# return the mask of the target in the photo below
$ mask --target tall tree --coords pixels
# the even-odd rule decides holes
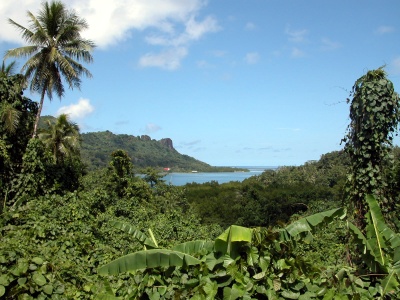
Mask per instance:
[[[365,195],[372,194],[378,196],[383,212],[386,214],[395,208],[395,200],[390,197],[385,171],[393,166],[393,159],[391,155],[393,134],[397,129],[400,118],[400,101],[399,96],[394,90],[393,83],[387,77],[382,67],[378,69],[369,71],[355,82],[351,94],[352,99],[347,99],[350,104],[350,117],[351,121],[348,127],[348,132],[344,139],[345,149],[349,154],[351,159],[351,165],[348,180],[347,192],[354,212],[354,216],[358,227],[364,229],[366,224],[365,215],[368,207],[365,201]]]
[[[47,121],[47,128],[41,130],[38,136],[43,142],[46,146],[46,148],[50,150],[53,156],[54,163],[59,163],[70,157],[79,156],[80,146],[80,137],[79,128],[77,124],[69,121],[68,115],[62,114],[57,117],[55,123],[50,120]]]
[[[24,27],[13,20],[9,19],[10,24],[17,28],[28,45],[6,51],[5,58],[12,57],[27,57],[28,59],[21,69],[29,83],[30,91],[40,93],[40,101],[33,132],[33,137],[37,137],[37,129],[42,109],[45,96],[52,100],[54,91],[60,99],[65,94],[63,79],[68,84],[69,88],[80,88],[82,75],[92,77],[91,73],[79,62],[82,61],[88,63],[92,62],[93,58],[91,52],[95,46],[93,42],[81,37],[81,31],[88,28],[88,24],[73,11],[66,8],[62,2],[56,1],[49,2],[44,2],[37,16],[33,15],[29,10],[27,13],[29,23],[29,27]]]

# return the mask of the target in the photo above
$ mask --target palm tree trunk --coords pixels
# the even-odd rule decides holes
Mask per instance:
[[[41,98],[38,109],[35,121],[33,134],[32,137],[32,138],[36,138],[37,136],[37,130],[40,118],[43,105],[45,95],[46,91],[46,88],[43,88],[43,90],[41,94]]]

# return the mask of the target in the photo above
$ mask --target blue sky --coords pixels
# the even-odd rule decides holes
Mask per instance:
[[[65,111],[80,125],[82,132],[109,130],[113,132],[137,136],[146,134],[154,139],[171,138],[177,151],[213,165],[259,165],[266,166],[299,165],[309,160],[319,159],[322,154],[343,148],[340,143],[349,122],[347,98],[355,81],[367,71],[386,64],[386,71],[398,92],[400,84],[400,2],[396,0],[369,1],[273,0],[132,0],[120,1],[67,0],[62,1],[88,21],[90,28],[83,35],[97,43],[93,64],[87,66],[93,74],[93,79],[83,79],[82,90],[67,90],[65,97],[51,102],[46,99],[43,115],[56,115]],[[6,22],[9,17],[22,24],[26,24],[26,10],[36,14],[42,1],[14,0],[3,0],[0,6],[0,50],[3,54],[8,49],[22,45],[17,32]],[[27,93],[28,97],[37,101],[40,95]]]

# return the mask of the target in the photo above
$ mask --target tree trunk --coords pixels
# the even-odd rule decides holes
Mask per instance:
[[[40,118],[43,105],[45,95],[46,91],[46,89],[44,88],[41,94],[41,97],[37,113],[34,125],[34,129],[33,133],[32,138],[36,138],[37,136],[37,130]]]

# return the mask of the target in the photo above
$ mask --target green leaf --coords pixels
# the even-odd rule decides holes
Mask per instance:
[[[154,249],[148,250],[140,251],[121,257],[98,269],[98,273],[102,275],[116,275],[124,272],[150,268],[165,267],[179,266],[179,267],[191,265],[196,265],[201,263],[201,261],[194,257],[181,252],[163,249]]]
[[[34,273],[32,277],[33,281],[38,285],[41,286],[45,285],[47,281],[46,280],[46,279],[42,274],[38,273]]]
[[[218,284],[214,281],[208,281],[204,286],[203,288],[205,293],[206,293],[206,298],[207,300],[211,300],[215,299],[215,295],[217,294],[218,290]]]
[[[300,297],[300,293],[299,292],[295,292],[284,290],[281,295],[285,298],[288,299],[298,299]]]
[[[281,231],[281,239],[287,240],[286,235],[285,236],[282,231],[285,231],[292,237],[295,237],[300,234],[306,232],[311,232],[312,228],[326,222],[330,222],[336,217],[342,218],[345,214],[344,208],[338,208],[327,211],[315,214],[301,219],[292,223],[285,228]]]
[[[213,251],[214,247],[214,242],[201,240],[194,240],[196,241],[191,241],[179,244],[173,247],[172,250],[175,251],[181,252],[187,254],[193,255],[195,254],[199,254],[203,252],[209,253]]]
[[[375,272],[379,272],[380,270],[384,268],[375,257],[372,249],[369,242],[367,240],[361,231],[353,224],[349,222],[347,222],[347,224],[349,231],[353,236],[355,242],[361,249],[360,253],[363,258],[365,262],[369,267],[371,271]]]
[[[239,250],[242,245],[246,243],[251,243],[252,239],[252,234],[253,230],[252,229],[235,225],[232,225],[227,229],[216,239],[215,244],[215,250],[223,254],[227,254],[234,258],[239,255]]]
[[[253,266],[258,263],[259,257],[258,253],[258,249],[255,247],[251,247],[248,252],[247,255],[247,263],[249,266]]]
[[[223,300],[234,300],[239,298],[240,296],[239,290],[228,287],[225,287],[223,290]]]
[[[2,297],[5,293],[5,287],[2,285],[0,285],[0,297]]]
[[[25,277],[21,277],[20,279],[19,277],[17,281],[20,286],[24,285],[27,281],[27,278]]]
[[[369,206],[369,210],[367,218],[369,224],[367,225],[366,230],[367,238],[372,250],[375,257],[379,263],[383,266],[385,265],[385,258],[384,249],[386,246],[384,242],[383,236],[382,232],[389,229],[384,221],[382,213],[376,200],[372,195],[367,195],[366,200]]]
[[[129,224],[118,221],[111,221],[110,224],[114,227],[130,234],[142,244],[142,245],[148,247],[146,248],[154,249],[158,248],[157,244],[155,243],[151,237],[149,237],[145,234],[133,226]]]
[[[382,281],[381,283],[382,291],[381,290],[382,296],[385,296],[387,294],[393,294],[399,287],[399,283],[396,277],[396,273],[393,269]]]
[[[26,273],[29,267],[29,263],[24,260],[19,260],[17,265],[16,267],[12,269],[11,273],[16,276],[20,276]]]
[[[51,295],[53,292],[53,286],[49,284],[42,287],[43,291],[43,292],[49,295]]]
[[[10,281],[9,276],[6,274],[2,274],[0,277],[0,285],[7,286],[8,286],[8,285]]]
[[[33,262],[38,265],[42,265],[44,261],[43,260],[42,258],[38,257],[34,257],[33,259],[32,257],[32,262]]]

